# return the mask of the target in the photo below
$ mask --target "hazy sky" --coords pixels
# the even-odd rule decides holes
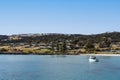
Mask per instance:
[[[70,33],[75,34],[73,33],[80,34],[92,34],[105,32],[120,31],[120,0],[0,0],[0,34],[12,34],[31,33]]]

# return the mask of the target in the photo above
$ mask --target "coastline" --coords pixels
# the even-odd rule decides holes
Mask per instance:
[[[92,53],[88,54],[89,53],[83,54],[55,54],[45,53],[47,54],[41,53],[37,54],[31,53],[28,54],[24,53],[10,53],[6,52],[2,53],[0,51],[0,55],[75,55],[88,56],[120,56],[120,54],[107,53],[100,53],[96,54]]]
[[[120,54],[82,54],[80,55],[92,56],[120,56]]]

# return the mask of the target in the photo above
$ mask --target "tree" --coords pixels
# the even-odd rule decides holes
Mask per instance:
[[[7,52],[8,50],[4,48],[0,49],[1,52]]]
[[[63,52],[65,53],[67,49],[66,44],[66,42],[64,40],[63,47]]]
[[[85,47],[88,52],[93,51],[94,50],[94,46],[92,42],[89,41],[86,45]]]
[[[92,49],[93,47],[94,49],[94,45],[92,43],[88,43],[86,46],[86,48]]]

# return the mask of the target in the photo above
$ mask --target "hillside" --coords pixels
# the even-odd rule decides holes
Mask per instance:
[[[107,33],[97,34],[88,35],[76,34],[59,34],[55,33],[41,34],[29,34],[11,35],[12,36],[4,35],[0,35],[0,52],[3,53],[24,53],[45,54],[77,54],[81,53],[96,52],[111,51],[120,50],[120,32],[105,32]]]

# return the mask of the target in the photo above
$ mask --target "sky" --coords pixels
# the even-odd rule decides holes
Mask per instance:
[[[120,0],[0,0],[0,35],[6,35],[17,34],[36,33],[55,33],[74,34],[95,34],[107,32],[120,31]]]

